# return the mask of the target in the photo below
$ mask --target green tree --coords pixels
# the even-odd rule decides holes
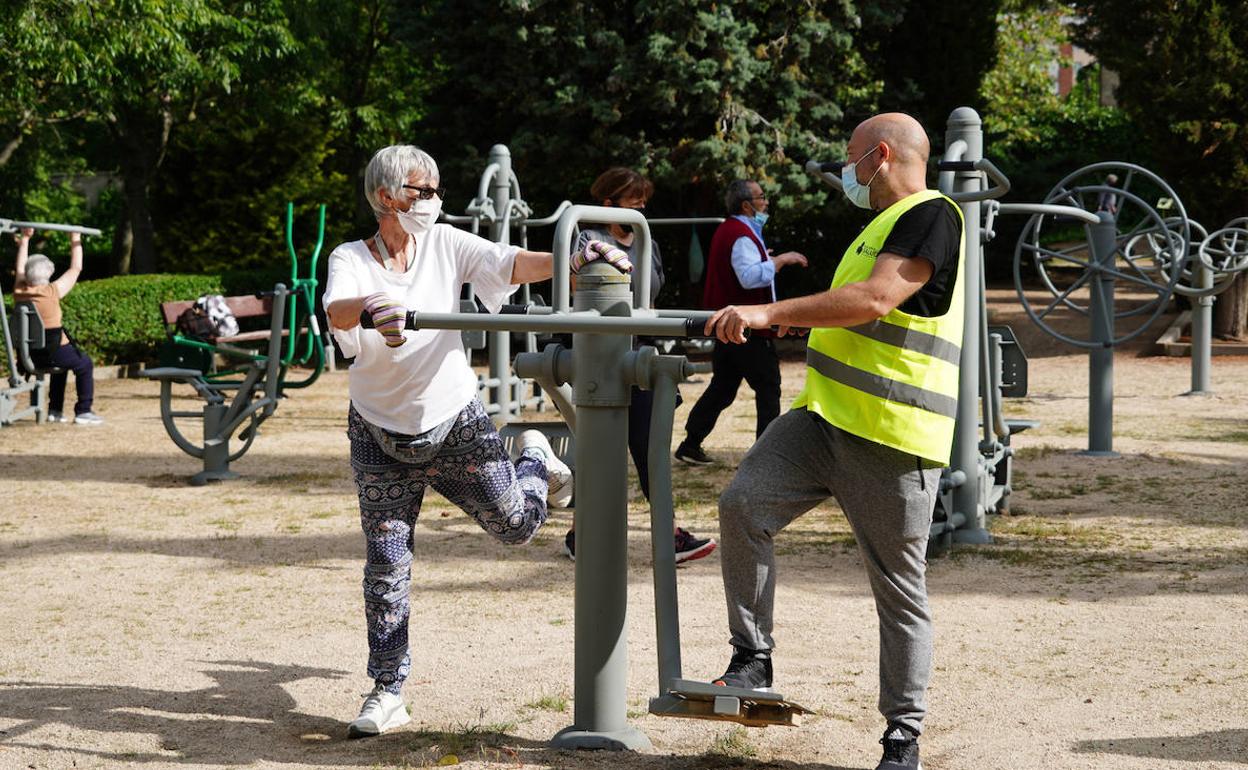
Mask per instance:
[[[1213,230],[1231,218],[1248,215],[1248,102],[1243,98],[1248,89],[1248,4],[1235,0],[1075,0],[1085,19],[1075,37],[1106,66],[1121,76],[1116,98],[1138,127],[1159,163],[1159,170],[1177,189],[1191,215]],[[1248,285],[1242,278],[1217,300],[1215,331],[1224,336],[1242,337],[1248,329]]]
[[[278,60],[290,49],[280,5],[276,0],[103,0],[87,3],[64,0],[25,0],[14,14],[25,34],[13,41],[23,47],[8,54],[25,63],[26,94],[54,120],[69,111],[102,125],[123,182],[125,210],[114,241],[115,268],[120,272],[154,270],[157,261],[148,190],[164,159],[172,131],[180,123],[194,119],[199,103],[217,93],[228,92],[248,64]]]
[[[997,54],[996,44],[998,12],[1003,0],[947,0],[937,3],[920,0],[885,0],[873,4],[877,23],[867,27],[862,43],[870,53],[871,65],[882,80],[880,109],[902,111],[914,115],[935,136],[942,136],[946,120],[953,109],[964,105],[982,109],[980,85],[986,73],[993,68]]]
[[[153,208],[163,225],[156,238],[161,254],[177,254],[181,270],[217,270],[229,267],[279,267],[286,264],[284,226],[286,200],[297,202],[295,241],[305,257],[315,239],[315,204],[328,204],[326,243],[328,247],[375,224],[362,195],[362,171],[370,155],[381,145],[410,140],[412,128],[422,114],[425,62],[395,40],[389,26],[395,3],[389,0],[288,0],[285,7],[291,46],[277,67],[265,63],[247,69],[235,87],[199,102],[196,119],[172,138],[160,178],[154,184]]]
[[[452,186],[449,203],[460,207],[472,197],[487,147],[502,141],[510,146],[525,196],[541,213],[566,197],[584,200],[591,180],[608,165],[625,164],[644,170],[660,186],[652,210],[718,215],[723,184],[736,177],[758,178],[772,195],[781,228],[824,203],[827,191],[802,171],[801,161],[809,157],[839,158],[854,118],[870,112],[879,86],[853,42],[859,20],[853,4],[762,0],[748,4],[710,0],[642,0],[638,2],[558,2],[538,0],[446,0],[404,7],[397,20],[414,56],[437,56],[436,83],[428,99],[429,114],[415,140],[433,150]]]

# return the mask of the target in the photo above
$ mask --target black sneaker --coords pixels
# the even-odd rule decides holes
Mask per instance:
[[[704,452],[700,446],[691,446],[683,441],[677,448],[674,453],[674,458],[687,464],[698,465],[708,465],[714,463],[714,460]]]
[[[875,770],[922,770],[919,756],[918,735],[906,726],[896,723],[891,723],[887,728],[880,742],[883,746],[883,757]]]
[[[677,564],[702,558],[710,554],[717,547],[717,542],[711,538],[699,538],[682,528],[677,528],[674,536],[675,554],[675,560]]]
[[[575,530],[570,530],[565,534],[564,546],[563,550],[565,555],[575,563]]]
[[[773,672],[770,650],[750,650],[734,647],[734,653],[726,672],[720,677],[714,680],[711,684],[765,691],[771,691]]]

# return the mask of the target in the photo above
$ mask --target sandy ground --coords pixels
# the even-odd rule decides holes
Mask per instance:
[[[203,489],[185,485],[197,462],[175,450],[158,421],[157,385],[132,379],[100,382],[98,407],[108,424],[95,428],[25,423],[0,430],[0,768],[418,767],[455,761],[472,768],[871,768],[879,757],[874,612],[852,537],[831,503],[802,518],[780,537],[777,687],[817,711],[799,728],[744,729],[729,724],[650,717],[645,705],[656,684],[647,517],[637,494],[630,521],[630,719],[655,745],[645,754],[555,752],[544,743],[572,719],[573,569],[559,550],[571,513],[561,510],[528,547],[501,547],[431,492],[418,530],[412,622],[414,672],[405,689],[415,722],[375,740],[346,741],[344,728],[368,688],[360,591],[362,541],[346,458],[346,376],[339,372],[285,401],[251,451],[235,465],[243,479]],[[1073,452],[1086,444],[1087,359],[1032,336],[1031,395],[1009,403],[1009,415],[1042,420],[1042,426],[1019,436],[1014,514],[994,521],[995,544],[960,549],[931,563],[929,578],[939,637],[923,753],[929,770],[1004,768],[1139,770],[1248,767],[1248,462],[1248,359],[1215,359],[1212,397],[1182,397],[1190,377],[1187,360],[1138,357],[1128,348],[1117,359],[1116,459],[1088,459]],[[685,673],[696,678],[720,673],[729,653],[718,560],[716,555],[679,571]],[[714,499],[752,439],[753,405],[743,394],[706,445],[722,464],[675,473],[680,520],[697,533],[716,533]],[[800,387],[800,363],[785,364],[786,399]],[[680,422],[705,382],[686,386]]]

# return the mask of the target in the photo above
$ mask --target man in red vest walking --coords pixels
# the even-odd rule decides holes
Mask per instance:
[[[730,305],[767,304],[775,301],[774,281],[777,270],[789,265],[807,266],[807,257],[797,252],[770,254],[762,237],[763,226],[767,220],[768,200],[760,185],[752,180],[736,180],[729,185],[725,197],[728,219],[718,227],[711,242],[703,296],[703,307],[714,311]],[[712,357],[713,375],[710,383],[691,411],[686,424],[686,437],[675,451],[675,458],[689,464],[708,464],[714,461],[703,451],[701,444],[712,431],[721,412],[733,403],[743,378],[755,393],[757,413],[756,436],[761,436],[768,424],[779,415],[781,378],[773,331],[755,329],[744,345],[715,341]]]

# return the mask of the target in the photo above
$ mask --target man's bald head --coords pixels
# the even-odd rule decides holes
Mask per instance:
[[[926,175],[930,146],[925,132],[915,119],[903,113],[884,113],[865,120],[855,128],[847,148],[848,160],[854,164],[854,174],[859,184],[868,187],[867,199],[871,208],[882,209],[908,195],[926,188]],[[858,205],[866,204],[847,188],[847,194]]]
[[[921,125],[912,117],[903,113],[884,113],[869,118],[858,125],[851,136],[849,156],[851,160],[883,143],[888,145],[894,157],[891,162],[904,166],[926,166],[930,152],[930,145],[926,134]]]

